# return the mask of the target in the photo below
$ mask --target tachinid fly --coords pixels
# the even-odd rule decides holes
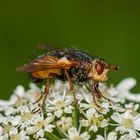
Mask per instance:
[[[43,45],[39,47],[47,50],[46,54],[39,57],[27,64],[25,64],[21,67],[16,70],[22,72],[29,74],[33,80],[34,81],[46,81],[45,92],[44,90],[45,96],[44,94],[43,104],[45,103],[49,89],[51,79],[59,78],[57,79],[68,81],[70,88],[70,90],[73,90],[75,81],[76,82],[80,84],[84,83],[83,84],[87,81],[91,80],[92,85],[91,92],[92,90],[93,99],[95,103],[99,108],[100,106],[96,103],[95,96],[99,98],[103,97],[107,99],[108,101],[108,98],[104,97],[100,91],[98,87],[98,83],[107,81],[108,78],[107,75],[110,70],[118,70],[118,66],[116,65],[111,65],[102,59],[98,57],[90,55],[89,54],[85,52],[75,48],[71,48],[57,49],[47,47]]]

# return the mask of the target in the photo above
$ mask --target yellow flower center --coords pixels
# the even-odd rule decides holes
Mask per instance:
[[[20,135],[18,134],[14,135],[11,137],[11,140],[21,140]]]
[[[74,136],[69,140],[81,140],[80,136],[76,135]]]
[[[29,112],[24,112],[21,116],[21,120],[23,121],[27,121],[31,119],[33,115],[34,114],[32,114]]]
[[[132,128],[133,126],[133,120],[131,119],[123,119],[123,123],[122,121],[124,127],[127,128]]]
[[[56,103],[56,107],[57,109],[61,109],[64,105],[64,102],[62,101],[57,101]]]
[[[42,120],[38,122],[37,122],[36,126],[38,129],[42,129],[43,125],[44,127],[45,122],[46,121]]]
[[[17,101],[16,99],[15,107],[16,105],[18,107],[23,105],[26,104],[27,101],[24,99],[20,98],[19,97]]]
[[[101,115],[99,116],[93,116],[90,121],[90,123],[95,125],[100,126],[101,125],[101,121],[105,118]]]
[[[3,129],[4,134],[5,133],[9,132],[12,127],[10,124],[4,124]]]

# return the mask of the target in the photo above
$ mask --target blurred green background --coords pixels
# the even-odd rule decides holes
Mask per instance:
[[[1,1],[0,4],[0,73],[0,98],[7,99],[14,89],[18,84],[22,84],[27,88],[28,84],[30,80],[26,75],[16,72],[15,69],[25,63],[29,56],[31,56],[34,51],[38,54],[42,52],[34,47],[38,44],[46,44],[58,47],[68,47],[72,45],[83,50],[87,50],[92,53],[102,57],[109,62],[120,65],[120,70],[116,72],[110,74],[110,80],[107,82],[117,84],[121,80],[126,77],[133,77],[137,79],[138,83],[140,83],[140,76],[139,77],[140,69],[140,14],[139,1],[105,0],[100,1],[98,0],[88,0],[84,1],[80,0],[42,0],[38,1],[28,0],[21,1],[17,0],[9,0],[5,1]],[[133,90],[140,91],[140,84]]]

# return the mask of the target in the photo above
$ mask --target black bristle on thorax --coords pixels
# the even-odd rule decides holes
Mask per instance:
[[[94,58],[94,57],[88,54],[87,53],[76,48],[65,48],[65,49],[57,51],[48,52],[48,55],[54,56],[59,58],[66,57],[68,60],[77,62],[79,63],[78,66],[74,67],[71,67],[68,71],[70,77],[72,81],[72,82],[76,83],[74,82],[80,82],[87,81],[88,79],[88,74],[89,70],[88,72],[84,67],[84,65],[85,63],[90,65],[92,62]],[[65,74],[60,75],[62,76],[56,77],[62,80],[66,80]],[[64,73],[63,71],[62,73]]]

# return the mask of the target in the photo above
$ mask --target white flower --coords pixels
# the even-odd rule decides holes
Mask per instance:
[[[57,126],[62,128],[65,133],[71,126],[72,128],[72,118],[70,117],[62,117],[60,118],[62,119],[57,121]]]
[[[85,127],[89,126],[89,121],[84,119],[80,121],[81,126]]]
[[[70,138],[67,140],[89,140],[90,136],[88,133],[89,132],[84,132],[80,134],[75,127],[70,128],[68,129],[68,133],[67,137]]]
[[[95,140],[117,140],[117,133],[115,132],[110,132],[107,136],[106,138],[106,136],[104,137],[100,135],[97,135]]]
[[[64,83],[61,81],[56,80],[55,83],[50,85],[50,89],[47,98],[46,102],[46,106],[41,106],[42,99],[38,102],[34,102],[42,95],[41,91],[44,91],[45,86],[39,88],[34,84],[30,82],[30,87],[26,92],[23,86],[18,86],[9,100],[10,101],[0,101],[0,140],[28,140],[32,139],[45,140],[55,137],[56,139],[67,140],[88,140],[92,139],[99,140],[118,140],[116,139],[125,140],[139,140],[140,134],[140,114],[139,112],[140,106],[134,102],[139,101],[140,94],[136,95],[130,92],[131,89],[136,83],[135,79],[129,78],[121,82],[115,87],[108,88],[104,83],[100,84],[99,87],[102,93],[107,97],[112,99],[115,103],[110,103],[106,100],[102,98],[100,99],[96,98],[97,102],[101,107],[97,107],[93,100],[93,96],[91,92],[87,90],[86,86],[81,87],[76,85],[74,87],[75,95],[69,90],[69,86],[68,82]],[[125,102],[127,99],[127,105]],[[131,102],[128,101],[131,100]]]
[[[110,107],[112,106],[110,106],[108,101],[106,100],[102,100],[102,103],[98,103],[98,100],[97,102],[101,107],[100,108],[98,107],[97,106],[94,102],[93,100],[93,96],[91,92],[86,92],[88,93],[84,92],[84,90],[81,90],[82,96],[83,94],[84,101],[83,103],[81,99],[79,102],[79,107],[80,105],[81,110],[86,110],[92,108],[97,110],[97,111],[102,113],[103,114],[108,114],[106,113],[110,111]],[[85,102],[86,100],[86,104]]]
[[[73,107],[71,105],[74,100],[73,96],[71,95],[66,95],[66,88],[64,88],[63,95],[61,95],[55,96],[53,100],[49,100],[48,98],[48,101],[47,99],[48,103],[46,107],[47,111],[50,112],[54,112],[55,116],[57,116],[59,118],[62,116],[63,112],[69,114],[73,113],[72,112]]]
[[[114,110],[112,111],[119,112],[125,112],[127,110],[121,106],[119,105],[121,104],[114,104],[110,107]]]
[[[18,85],[14,91],[15,92],[13,93],[19,97],[24,97],[25,95],[25,90],[23,86],[22,85]]]
[[[42,89],[41,91],[40,87],[39,89],[36,84],[32,83],[30,83],[29,86],[29,90],[26,91],[25,98],[30,99],[30,101],[34,102],[38,100],[40,97],[42,93],[40,92],[43,91]]]
[[[125,99],[136,102],[140,102],[140,93],[133,93],[130,91],[136,84],[136,80],[133,78],[127,78],[123,80],[115,87],[112,87],[107,90],[107,91],[112,97],[113,101],[120,102],[124,103]]]
[[[45,118],[47,119],[43,119],[43,117],[39,116],[35,119],[34,120],[33,122],[32,120],[32,126],[28,127],[27,126],[27,130],[28,134],[35,134],[36,132],[36,138],[41,137],[45,136],[44,135],[44,131],[48,132],[52,132],[53,130],[54,127],[55,129],[55,125],[54,125],[50,123],[54,120],[54,116],[51,114],[50,114]]]
[[[95,109],[91,108],[87,110],[86,113],[86,118],[88,119],[90,126],[89,130],[92,131],[96,132],[96,130],[97,132],[99,127],[103,128],[109,125],[108,124],[108,123],[106,119],[104,119],[103,115],[98,114]]]
[[[113,120],[119,124],[119,125],[120,126],[116,127],[116,131],[118,131],[121,133],[119,134],[124,134],[125,132],[129,132],[129,137],[133,139],[136,139],[138,133],[139,136],[138,130],[139,131],[140,129],[140,114],[135,115],[137,114],[134,115],[136,116],[133,116],[133,112],[127,111],[125,113],[121,114],[117,113],[113,113],[112,117],[111,115],[112,120]]]
[[[136,111],[139,109],[139,104],[135,104],[131,102],[132,103],[126,104],[125,103],[125,107],[127,110],[131,110]]]
[[[0,105],[1,107],[8,106],[9,104],[9,106],[14,104],[16,102],[17,98],[17,96],[13,95],[12,95],[9,100],[10,101],[5,100],[1,100],[0,98]]]

